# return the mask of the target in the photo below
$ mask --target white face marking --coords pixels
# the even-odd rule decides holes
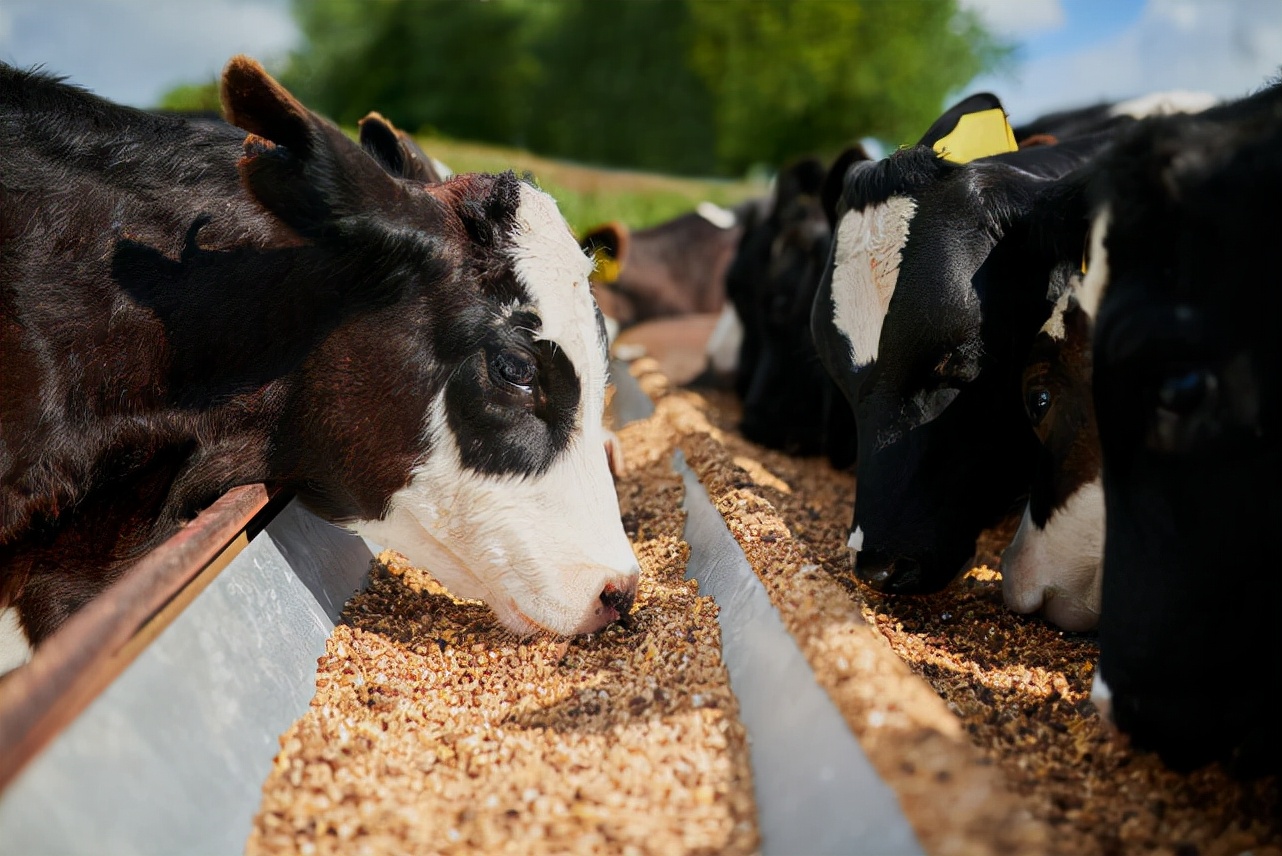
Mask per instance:
[[[884,203],[844,214],[837,228],[832,285],[834,308],[833,323],[850,343],[851,365],[857,370],[876,360],[882,327],[896,284],[904,246],[917,204],[910,198],[894,197]]]
[[[1057,301],[1053,308],[1050,316],[1040,330],[1058,342],[1064,342],[1066,335],[1064,324],[1064,317],[1072,293],[1067,290]]]
[[[744,332],[743,326],[732,303],[727,300],[706,345],[706,353],[714,371],[727,374],[733,372],[737,367],[739,355],[742,344]]]
[[[1087,270],[1077,290],[1079,304],[1092,323],[1096,317],[1099,305],[1107,285],[1109,274],[1108,259],[1104,244],[1111,215],[1111,209],[1105,205],[1092,221],[1090,236],[1090,245]]]
[[[1102,720],[1106,723],[1112,723],[1111,709],[1112,705],[1112,692],[1100,674],[1097,666],[1092,681],[1090,693],[1090,700],[1097,709]]]
[[[849,549],[852,553],[857,553],[861,551],[864,537],[861,527],[857,526],[850,534],[847,545]]]
[[[1109,117],[1126,116],[1141,119],[1150,116],[1160,116],[1181,113],[1199,113],[1219,103],[1219,99],[1208,93],[1183,90],[1175,90],[1154,93],[1117,103],[1108,112]]]
[[[718,228],[724,230],[732,228],[736,225],[737,219],[734,212],[723,208],[709,201],[703,201],[697,205],[696,212],[699,216]]]
[[[356,522],[352,527],[381,545],[396,550],[434,574],[455,596],[485,599],[506,626],[520,633],[544,629],[563,635],[597,630],[612,617],[599,599],[607,584],[626,589],[634,586],[639,567],[622,525],[605,449],[607,434],[602,424],[607,363],[598,338],[598,326],[588,283],[592,263],[579,248],[551,198],[523,184],[512,240],[516,276],[533,298],[532,308],[542,321],[541,337],[564,351],[579,376],[581,396],[577,427],[568,447],[557,456],[545,474],[527,477],[480,474],[464,467],[457,440],[447,426],[443,391],[433,403],[424,429],[433,450],[406,487],[393,496],[384,520]]]
[[[33,653],[33,649],[29,642],[20,622],[17,609],[13,606],[0,610],[0,675],[19,667],[29,661]]]
[[[1017,533],[1002,557],[1002,580],[1004,600],[1009,608],[1020,613],[1030,613],[1044,607],[1048,620],[1067,630],[1081,631],[1097,626],[1100,611],[1104,528],[1104,500],[1101,480],[1097,478],[1073,492],[1062,507],[1053,510],[1043,530],[1034,525],[1027,507]]]

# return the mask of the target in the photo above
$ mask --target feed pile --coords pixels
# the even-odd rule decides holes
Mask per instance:
[[[644,854],[743,854],[755,852],[758,840],[746,741],[722,661],[716,604],[682,578],[689,547],[682,540],[681,482],[671,469],[673,434],[660,420],[645,420],[618,432],[631,470],[618,484],[623,519],[643,571],[631,619],[585,639],[512,638],[482,604],[453,599],[423,571],[410,567],[396,554],[384,552],[374,564],[369,588],[350,601],[318,664],[317,692],[309,711],[284,734],[248,844],[247,853]]]
[[[1109,737],[1088,698],[1098,648],[1090,636],[1063,633],[1039,618],[1015,615],[1002,605],[998,557],[1014,528],[989,533],[981,543],[976,567],[942,593],[923,597],[892,597],[873,591],[854,580],[845,544],[854,488],[851,474],[833,471],[824,460],[795,458],[750,444],[734,432],[739,410],[732,397],[674,390],[644,362],[633,369],[661,410],[681,413],[683,449],[815,671],[887,783],[894,788],[927,853],[1167,854],[1189,856],[1250,853],[1282,856],[1282,791],[1276,778],[1239,783],[1214,766],[1184,776],[1165,769],[1154,755],[1136,752]]]

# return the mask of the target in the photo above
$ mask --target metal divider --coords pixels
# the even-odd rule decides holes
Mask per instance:
[[[293,501],[276,514],[191,601],[88,706],[21,771],[0,797],[0,854],[242,853],[281,734],[306,710],[315,691],[315,666],[345,602],[366,580],[372,551],[361,538],[318,519]],[[41,661],[43,648],[32,662],[4,680],[4,685]],[[0,732],[0,744],[11,744],[15,735]]]
[[[712,596],[718,604],[723,656],[748,734],[763,856],[846,854],[892,856],[924,853],[899,805],[896,794],[881,779],[782,622],[765,589],[697,477],[677,451],[673,464],[683,479],[687,517],[683,537],[692,547],[686,575],[698,581],[701,593]],[[614,409],[621,423],[650,415],[654,407],[623,364],[616,363],[611,372],[616,386]]]

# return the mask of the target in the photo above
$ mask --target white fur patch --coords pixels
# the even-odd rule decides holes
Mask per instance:
[[[1066,290],[1059,298],[1053,308],[1050,316],[1040,330],[1058,342],[1065,341],[1066,333],[1064,322],[1064,317],[1072,293]]]
[[[848,211],[837,226],[832,281],[832,293],[834,304],[833,324],[849,341],[852,367],[859,369],[876,360],[882,327],[896,284],[904,246],[917,204],[910,198],[896,197],[861,211]]]
[[[852,552],[857,553],[861,551],[864,537],[861,527],[857,526],[850,534],[847,545]]]
[[[617,496],[604,450],[607,436],[602,423],[607,365],[600,344],[595,312],[588,285],[592,262],[581,252],[550,196],[523,185],[513,238],[516,276],[533,298],[532,310],[542,319],[541,337],[563,349],[578,375],[582,394],[573,438],[542,475],[527,477],[481,474],[464,467],[457,439],[447,427],[443,392],[433,403],[424,428],[433,452],[414,473],[410,484],[392,497],[385,519],[353,523],[353,528],[382,546],[396,550],[426,569],[457,596],[484,599],[507,627],[521,633],[542,629],[561,634],[592,632],[611,618],[600,597],[608,584],[623,589],[634,587],[639,568],[620,520]]]
[[[604,407],[604,390],[607,368],[599,337],[595,305],[590,292],[589,278],[594,266],[576,241],[551,196],[522,183],[512,236],[512,253],[517,280],[532,296],[535,312],[543,322],[539,338],[556,343],[566,353],[579,376],[585,406],[581,416],[584,424],[600,423]]]
[[[17,609],[12,606],[0,610],[0,675],[12,670],[30,661],[34,650],[21,626]]]
[[[713,369],[718,372],[727,374],[736,370],[744,334],[743,326],[732,303],[727,300],[706,345],[706,354]]]
[[[1100,302],[1108,283],[1109,271],[1108,259],[1104,244],[1111,216],[1111,210],[1106,205],[1094,218],[1091,228],[1087,270],[1077,291],[1078,303],[1092,322],[1096,317]]]
[[[737,222],[736,215],[731,211],[721,207],[709,201],[703,201],[696,206],[696,213],[701,217],[719,229],[726,230],[733,228]]]
[[[1092,681],[1090,693],[1090,700],[1098,711],[1101,719],[1106,723],[1111,723],[1112,692],[1100,674],[1097,666]]]
[[[1219,99],[1209,93],[1184,90],[1173,90],[1154,93],[1121,102],[1113,106],[1108,112],[1109,117],[1128,116],[1139,119],[1151,116],[1161,116],[1179,113],[1199,113],[1219,103]]]
[[[1063,506],[1053,510],[1043,530],[1034,524],[1027,507],[1017,533],[1002,557],[1002,579],[1004,600],[1009,608],[1020,613],[1030,613],[1044,608],[1048,619],[1066,630],[1081,631],[1097,626],[1101,602],[1102,566],[1104,530],[1104,499],[1101,479],[1097,478],[1071,494]]]

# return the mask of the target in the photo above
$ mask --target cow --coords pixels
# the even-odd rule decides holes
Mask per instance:
[[[1069,138],[1111,130],[1121,130],[1132,125],[1131,120],[1180,113],[1198,113],[1218,103],[1219,99],[1209,93],[1183,90],[1157,92],[1113,102],[1106,102],[1047,113],[1022,124],[1014,126],[1013,130],[1017,141],[1024,145],[1031,140]]]
[[[1272,86],[1244,100],[1195,115],[1148,119],[1103,159],[1092,196],[1094,211],[1088,267],[1081,298],[1095,319],[1092,349],[1094,402],[1101,450],[1106,527],[1098,663],[1092,696],[1104,713],[1139,748],[1155,750],[1174,768],[1189,769],[1220,760],[1244,775],[1282,770],[1282,732],[1277,728],[1276,689],[1282,682],[1282,638],[1276,618],[1282,592],[1274,535],[1282,517],[1282,340],[1277,330],[1282,294],[1272,281],[1278,243],[1277,189],[1282,183],[1282,86]]]
[[[811,307],[831,240],[831,227],[822,205],[821,190],[829,170],[817,158],[803,158],[785,166],[776,177],[766,214],[748,222],[726,277],[727,296],[742,329],[733,385],[744,405],[740,431],[749,440],[796,455],[826,454],[834,466],[842,469],[854,462],[855,434],[853,415],[841,392],[820,363],[810,330]]]
[[[732,211],[705,201],[693,210],[651,227],[634,231],[621,222],[602,223],[583,234],[579,241],[585,252],[598,261],[592,284],[600,307],[614,333],[646,320],[696,313],[720,313],[725,303],[725,273],[742,233],[741,211],[749,202]]]
[[[0,493],[0,634],[36,647],[133,562],[232,486],[261,482],[292,492],[311,510],[425,566],[458,596],[484,599],[512,632],[571,634],[597,631],[630,610],[639,568],[620,521],[602,425],[607,369],[605,331],[590,291],[591,266],[550,196],[512,174],[458,176],[436,185],[395,175],[335,126],[304,107],[249,57],[230,60],[220,82],[227,123],[192,122],[121,107],[41,73],[0,66]]]
[[[1023,614],[1042,610],[1047,619],[1068,631],[1090,631],[1098,625],[1101,601],[1104,507],[1099,441],[1095,422],[1091,378],[1091,334],[1093,319],[1077,298],[1083,274],[1074,271],[1067,282],[1051,282],[1050,295],[1056,302],[1050,318],[1037,336],[1023,374],[1023,400],[1032,427],[1041,442],[1023,518],[1001,561],[1003,596],[1008,607]],[[1134,125],[1127,118],[1201,112],[1218,102],[1204,93],[1168,92],[1086,110],[1044,117],[1024,132],[1063,134],[1078,130]]]
[[[1022,614],[1042,610],[1048,620],[1064,629],[1077,632],[1093,630],[1099,621],[1104,521],[1099,442],[1096,428],[1091,385],[1091,317],[1076,298],[1081,272],[1072,272],[1069,283],[1052,283],[1051,292],[1058,295],[1050,316],[1037,335],[1023,371],[1022,398],[1031,427],[1040,443],[1033,470],[1028,499],[1017,533],[1001,557],[1002,588],[1006,606]]]
[[[855,508],[848,541],[857,577],[878,590],[899,594],[927,593],[945,587],[965,567],[980,532],[1013,513],[1027,493],[1038,445],[1029,427],[1019,395],[1020,376],[1034,337],[1051,312],[1045,292],[1053,274],[1078,267],[1087,224],[1080,171],[1109,142],[1110,134],[1097,134],[1019,150],[997,97],[985,93],[970,97],[946,112],[916,144],[879,161],[857,162],[842,176],[833,246],[813,308],[813,333],[822,359],[855,410],[858,439]]]

